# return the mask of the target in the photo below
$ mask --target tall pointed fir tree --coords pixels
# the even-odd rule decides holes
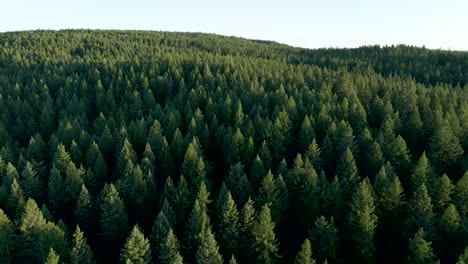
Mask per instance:
[[[0,262],[5,263],[12,263],[13,258],[15,257],[14,253],[15,245],[13,224],[8,218],[8,216],[4,213],[2,209],[0,209]]]
[[[433,208],[430,197],[425,184],[422,184],[414,193],[412,199],[408,202],[407,206],[406,229],[406,234],[410,236],[418,231],[419,228],[423,228],[426,235],[430,240],[434,234],[434,219]]]
[[[77,226],[75,230],[75,233],[73,234],[72,249],[70,253],[70,260],[72,264],[91,264],[95,263],[93,260],[93,254],[90,247],[87,243],[87,240],[83,233],[78,225]]]
[[[376,209],[372,192],[372,187],[368,179],[366,177],[358,186],[353,194],[350,206],[350,211],[348,217],[348,230],[353,240],[358,258],[369,262],[373,257],[375,249],[374,244],[374,235],[377,224],[377,216],[375,213],[375,209]]]
[[[239,213],[230,192],[228,191],[220,212],[219,217],[219,232],[220,236],[218,240],[220,240],[220,244],[226,256],[236,254],[238,249],[239,243],[239,236],[240,232]]]
[[[422,227],[415,233],[414,237],[410,238],[409,241],[409,249],[412,253],[412,258],[413,262],[417,264],[434,263],[434,258],[435,256],[432,250],[431,245],[432,243],[425,240],[425,233]]]
[[[152,262],[150,245],[149,240],[145,238],[138,225],[135,225],[130,234],[124,246],[120,255],[120,261],[123,263],[147,264]]]
[[[280,257],[278,253],[278,243],[276,239],[274,230],[275,224],[271,219],[270,209],[269,209],[268,205],[264,205],[258,215],[252,227],[253,244],[252,245],[258,263],[265,263],[267,264],[278,263]]]
[[[200,245],[208,229],[210,229],[210,221],[209,217],[206,212],[200,204],[198,200],[196,200],[189,219],[187,223],[185,234],[185,247],[186,251],[192,258]]]
[[[219,247],[212,232],[210,228],[208,228],[204,235],[203,239],[197,251],[195,260],[197,264],[221,264],[223,263],[223,259],[220,253],[219,252]]]
[[[301,249],[296,256],[295,259],[294,263],[297,264],[315,264],[315,260],[312,257],[312,253],[311,244],[309,240],[307,238],[302,245]]]
[[[172,229],[170,228],[168,232],[167,231],[167,236],[161,241],[157,242],[159,243],[159,250],[157,253],[156,263],[165,264],[182,264],[182,257],[179,253],[179,242]]]
[[[100,224],[101,236],[104,243],[111,252],[117,251],[122,245],[124,241],[125,235],[128,229],[128,217],[126,213],[124,208],[124,204],[122,200],[119,196],[118,192],[113,184],[105,186],[101,194],[102,198],[100,206],[101,213]]]

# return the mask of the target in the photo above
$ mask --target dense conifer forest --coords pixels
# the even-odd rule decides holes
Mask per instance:
[[[468,52],[443,51],[401,45],[388,47],[370,46],[353,49],[304,49],[268,42],[206,34],[129,31],[64,30],[0,33],[0,263],[159,263],[164,264],[187,263],[437,263],[468,263]]]

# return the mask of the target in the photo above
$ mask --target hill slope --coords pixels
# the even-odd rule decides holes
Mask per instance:
[[[317,263],[368,262],[455,262],[467,247],[468,225],[468,53],[434,50],[407,46],[309,50],[268,42],[205,34],[133,31],[64,30],[0,33],[0,262],[41,263],[54,251],[63,262],[88,263],[93,258],[100,263],[126,262],[187,263],[236,259],[240,263],[292,263],[295,259],[314,258]]]

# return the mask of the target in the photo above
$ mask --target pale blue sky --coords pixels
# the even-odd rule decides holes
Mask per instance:
[[[185,1],[179,0],[134,0],[130,1],[116,0],[77,0],[73,1],[61,0],[5,0],[1,2],[0,32],[35,29],[55,29],[78,28],[103,29],[129,29],[204,32],[258,39],[272,40],[291,45],[311,48],[328,47],[355,47],[374,44],[386,45],[403,43],[413,45],[456,50],[468,50],[468,0],[390,0],[386,1],[376,0],[292,0],[287,1],[265,0],[234,0],[230,1],[200,0]]]

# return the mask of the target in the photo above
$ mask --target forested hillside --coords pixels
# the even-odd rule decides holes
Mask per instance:
[[[206,34],[132,31],[104,31],[71,30],[0,33],[0,263],[173,263],[435,263],[468,263],[468,52],[454,52],[405,46],[385,47],[372,46],[355,49],[300,49],[274,43]]]

